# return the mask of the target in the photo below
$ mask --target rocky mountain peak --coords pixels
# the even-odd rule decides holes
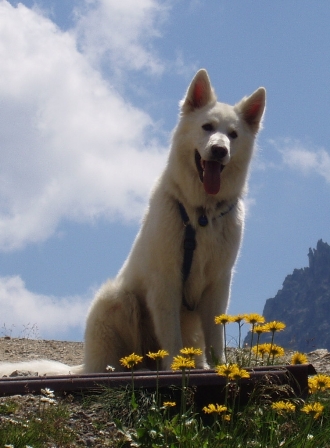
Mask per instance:
[[[276,296],[267,300],[264,307],[263,314],[267,322],[276,320],[284,322],[287,326],[285,330],[275,335],[276,343],[286,348],[304,352],[308,352],[316,348],[325,348],[330,350],[330,246],[321,239],[317,243],[316,249],[308,249],[309,266],[301,269],[294,269],[293,273],[285,278],[282,288],[277,292]],[[268,342],[270,336],[266,335],[262,338],[262,342]]]

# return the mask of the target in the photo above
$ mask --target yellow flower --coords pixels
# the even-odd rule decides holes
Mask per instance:
[[[215,367],[216,373],[220,376],[224,376],[228,378],[235,372],[236,369],[236,372],[239,368],[237,364],[221,364],[223,365],[218,365]]]
[[[317,386],[316,385],[314,381],[314,378],[308,378],[308,386],[309,392],[310,394],[314,394],[318,392]]]
[[[232,316],[232,322],[240,323],[243,320],[245,316],[244,314],[237,314],[239,315]]]
[[[291,364],[296,365],[300,364],[304,364],[308,363],[308,358],[304,354],[297,352],[296,352],[292,355],[291,360]]]
[[[263,324],[265,325],[258,325],[254,326],[253,331],[254,333],[261,334],[267,332],[269,332],[270,331],[267,326],[267,324]]]
[[[246,322],[251,324],[254,325],[258,323],[263,323],[265,322],[265,318],[259,314],[255,313],[249,313],[251,314],[246,314],[245,313],[244,318]]]
[[[318,374],[312,378],[309,378],[308,380],[309,392],[312,393],[316,393],[322,391],[322,392],[328,389],[330,389],[330,376],[322,374]]]
[[[176,402],[172,402],[168,401],[169,402],[164,402],[163,405],[164,407],[168,407],[167,408],[176,406]]]
[[[240,368],[235,369],[231,375],[229,377],[231,380],[236,381],[237,381],[243,378],[250,378],[250,375],[248,371],[244,369],[239,367]]]
[[[207,406],[203,407],[202,411],[203,410],[205,413],[212,414],[210,413],[215,413],[219,414],[227,411],[227,407],[222,405],[216,404],[210,404]]]
[[[190,357],[190,358],[194,356],[195,355],[200,355],[202,354],[202,350],[197,348],[198,349],[191,347],[189,348],[184,348],[180,350],[180,354],[181,352],[182,354]]]
[[[317,402],[309,404],[308,404],[304,406],[301,410],[303,412],[307,414],[311,414],[315,420],[316,419],[319,418],[323,411],[324,407],[321,403]]]
[[[261,356],[263,357],[265,354],[269,354],[270,348],[271,348],[271,344],[269,343],[262,343],[264,344],[260,344],[257,346],[252,347],[252,351],[256,354],[257,353]]]
[[[230,414],[226,414],[222,416],[222,420],[225,421],[230,421],[231,419],[231,415]]]
[[[195,361],[192,359],[180,355],[173,358],[173,362],[171,366],[171,369],[174,370],[182,370],[188,368],[188,369],[193,368],[195,368]]]
[[[149,351],[149,353],[145,356],[147,356],[152,359],[155,360],[159,359],[163,359],[164,357],[169,355],[169,353],[165,350],[158,350],[159,351],[155,352],[154,353]]]
[[[273,333],[277,331],[281,331],[285,329],[286,327],[286,325],[284,323],[276,321],[271,321],[273,322],[266,323],[265,326],[266,327],[268,328],[268,331],[273,332]]]
[[[136,353],[132,353],[132,354],[126,357],[120,359],[120,363],[125,367],[129,368],[133,368],[136,364],[142,361],[143,357],[135,354]]]
[[[277,357],[284,356],[285,352],[283,348],[273,343],[269,349],[269,354],[273,356],[273,357]]]
[[[224,325],[228,323],[233,322],[233,316],[231,316],[226,314],[222,314],[220,315],[215,317],[215,323],[218,324],[222,324]]]
[[[215,367],[216,373],[220,376],[225,376],[228,380],[235,381],[236,381],[242,378],[249,378],[250,374],[245,370],[241,368],[236,364],[222,364],[224,365],[219,365]]]
[[[272,409],[276,411],[278,414],[283,415],[286,413],[295,412],[296,407],[295,406],[295,405],[289,402],[283,401],[280,401],[276,402],[271,405]]]

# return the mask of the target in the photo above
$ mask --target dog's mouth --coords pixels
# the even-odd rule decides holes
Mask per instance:
[[[220,189],[221,179],[221,173],[225,166],[220,163],[221,162],[215,161],[207,161],[202,159],[198,151],[196,149],[195,154],[195,161],[200,180],[203,183],[204,189],[206,193],[214,195],[218,193]]]

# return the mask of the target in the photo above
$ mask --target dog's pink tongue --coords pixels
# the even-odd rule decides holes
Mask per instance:
[[[205,191],[209,194],[213,194],[213,195],[218,193],[220,189],[220,179],[221,165],[219,162],[209,161],[205,161],[204,164],[204,172],[203,183]]]

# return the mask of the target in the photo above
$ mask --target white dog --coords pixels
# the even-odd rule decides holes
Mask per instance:
[[[226,312],[229,300],[232,272],[239,249],[244,225],[244,208],[242,197],[245,193],[248,171],[256,135],[260,128],[265,106],[265,88],[260,88],[234,106],[218,103],[206,71],[202,69],[195,75],[181,104],[180,120],[175,130],[167,164],[151,195],[149,206],[130,254],[116,278],[107,282],[98,293],[92,303],[88,314],[85,335],[85,356],[83,365],[71,367],[56,363],[46,365],[43,360],[25,364],[3,364],[0,368],[2,374],[20,368],[36,370],[40,373],[79,373],[104,372],[108,364],[122,371],[119,359],[132,353],[143,355],[162,348],[169,352],[169,356],[164,358],[162,367],[169,370],[173,359],[183,346],[202,348],[203,354],[197,361],[197,367],[207,368],[211,361],[211,351],[220,358],[223,351],[222,326],[214,323],[215,316]]]

